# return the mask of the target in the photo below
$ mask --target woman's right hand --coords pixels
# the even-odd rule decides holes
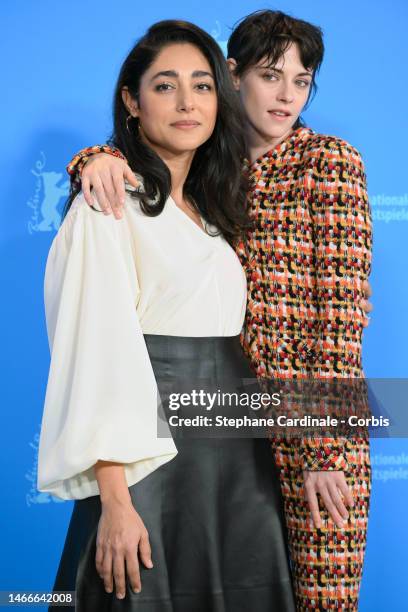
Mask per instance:
[[[153,568],[148,532],[140,516],[133,507],[132,502],[115,501],[102,505],[102,513],[99,521],[96,544],[96,555],[95,559],[97,572],[104,582],[105,590],[110,593],[113,591],[113,580],[115,584],[116,595],[120,600],[126,596],[126,586],[125,565],[131,587],[136,593],[141,591],[141,582],[138,558],[138,551],[141,560],[148,569]]]
[[[91,193],[92,188],[100,207],[106,215],[113,212],[116,219],[120,219],[123,216],[121,210],[123,206],[125,198],[125,180],[134,187],[138,187],[139,183],[127,162],[109,154],[105,153],[99,153],[92,155],[83,168],[81,175],[82,189],[85,199],[89,206],[93,206],[94,202]]]

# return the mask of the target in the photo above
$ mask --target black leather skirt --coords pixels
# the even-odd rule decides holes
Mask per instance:
[[[269,442],[264,438],[175,435],[178,453],[175,458],[160,467],[129,489],[133,503],[148,530],[154,567],[149,569],[140,564],[142,591],[134,594],[127,581],[125,600],[116,599],[115,592],[107,594],[95,566],[96,536],[101,510],[100,496],[94,496],[75,502],[53,590],[76,590],[76,612],[294,612],[295,609],[279,480]],[[170,380],[184,390],[194,381],[201,380],[214,389],[242,388],[242,379],[253,377],[237,337],[192,338],[146,335],[145,339],[160,391]]]

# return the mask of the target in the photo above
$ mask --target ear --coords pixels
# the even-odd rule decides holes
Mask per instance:
[[[229,68],[233,83],[234,87],[236,91],[239,91],[240,87],[240,77],[235,74],[236,66],[237,68],[237,63],[235,59],[233,58],[228,58],[227,61],[228,68]]]
[[[123,102],[125,106],[128,111],[133,117],[137,117],[139,109],[137,101],[132,97],[129,91],[127,86],[126,86],[122,88],[121,93]]]

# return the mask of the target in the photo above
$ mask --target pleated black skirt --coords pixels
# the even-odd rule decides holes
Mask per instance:
[[[94,496],[75,502],[53,590],[76,590],[76,612],[291,612],[295,610],[279,480],[269,443],[266,438],[212,436],[203,433],[192,436],[181,433],[174,436],[178,452],[175,458],[160,467],[129,489],[133,503],[148,530],[154,568],[148,569],[140,562],[142,590],[137,595],[127,583],[125,600],[117,599],[115,593],[107,594],[95,567],[96,537],[101,510],[100,496]],[[195,338],[146,335],[145,339],[160,391],[171,381],[172,389],[176,388],[178,381],[183,391],[200,380],[214,389],[221,390],[227,386],[230,392],[234,385],[242,391],[242,379],[253,377],[237,337]]]

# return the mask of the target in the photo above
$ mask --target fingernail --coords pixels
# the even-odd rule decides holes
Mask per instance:
[[[153,567],[153,565],[152,561],[148,561],[147,564],[148,567],[151,568]]]
[[[139,588],[135,588],[134,591],[136,593],[140,593],[141,589]]]
[[[117,598],[122,599],[126,596],[125,595],[124,593],[119,593],[118,595],[117,593]]]

